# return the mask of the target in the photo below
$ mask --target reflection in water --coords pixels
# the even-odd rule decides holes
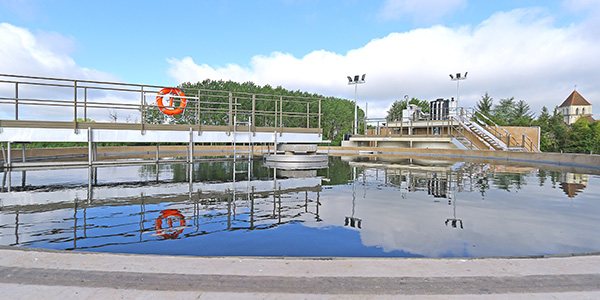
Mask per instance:
[[[355,217],[356,195],[356,167],[353,168],[352,187],[352,209],[351,216],[346,216],[345,219],[344,226],[349,226],[353,228],[356,228],[361,229],[362,223],[362,219],[358,218]],[[363,182],[363,187],[364,185],[364,180]],[[365,196],[366,194],[366,189],[365,191]]]
[[[167,239],[177,239],[178,237],[183,231],[186,225],[186,222],[184,217],[179,210],[175,209],[165,209],[160,212],[160,216],[156,219],[155,223],[156,235],[162,238]],[[179,222],[179,226],[173,228],[173,221],[175,220]],[[167,227],[163,229],[163,222],[167,222]]]
[[[221,159],[193,164],[157,164],[101,168],[4,172],[0,197],[0,245],[120,252],[203,255],[409,256],[492,256],[554,254],[600,250],[600,240],[595,233],[600,229],[600,189],[597,176],[466,162],[447,162],[407,159],[403,160],[333,157],[327,169],[299,172],[265,168],[261,161]]]

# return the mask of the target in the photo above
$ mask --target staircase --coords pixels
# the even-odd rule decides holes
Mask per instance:
[[[452,119],[458,123],[461,129],[468,132],[482,143],[484,147],[490,150],[513,151],[536,152],[540,152],[536,145],[531,141],[527,135],[521,134],[512,134],[494,122],[478,111],[471,108],[463,108],[460,113],[451,115]],[[469,149],[473,149],[473,142],[463,134],[454,137]],[[514,136],[520,136],[519,140]],[[469,143],[471,147],[467,146]]]

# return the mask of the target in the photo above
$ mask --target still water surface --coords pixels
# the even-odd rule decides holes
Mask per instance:
[[[19,171],[4,173],[0,199],[0,244],[5,245],[86,251],[213,256],[267,256],[470,257],[513,256],[591,252],[600,251],[600,180],[598,175],[465,162],[406,159],[397,161],[331,157],[328,168],[312,171],[288,171],[265,168],[260,160],[235,164],[235,172],[231,161],[196,162],[191,169],[187,164],[171,164],[109,167],[86,169]]]

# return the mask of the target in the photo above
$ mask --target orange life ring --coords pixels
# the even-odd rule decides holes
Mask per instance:
[[[184,216],[180,212],[179,210],[173,209],[166,209],[161,211],[161,215],[157,219],[155,222],[155,228],[157,236],[160,236],[166,239],[176,239],[183,231],[183,227],[185,227],[186,223]],[[173,219],[178,219],[180,223],[179,229],[173,229]],[[163,220],[167,220],[168,228],[163,229],[162,226]]]
[[[156,98],[157,104],[160,111],[165,114],[170,115],[176,115],[182,113],[186,106],[187,100],[184,93],[180,90],[175,88],[163,88],[158,94]],[[181,97],[180,103],[177,108],[172,108],[174,99],[170,97],[169,106],[165,106],[163,103],[163,95],[169,95],[173,94]]]

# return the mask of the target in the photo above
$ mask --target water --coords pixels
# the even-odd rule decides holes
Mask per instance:
[[[125,166],[85,169],[18,171],[3,174],[0,196],[0,245],[84,251],[213,256],[271,256],[464,257],[518,256],[596,252],[600,250],[600,176],[592,174],[562,172],[554,170],[454,161],[429,161],[417,159],[364,159],[332,157],[326,170],[296,172],[268,169],[259,161],[237,163],[235,174],[231,161],[196,162],[191,169],[185,164]]]

